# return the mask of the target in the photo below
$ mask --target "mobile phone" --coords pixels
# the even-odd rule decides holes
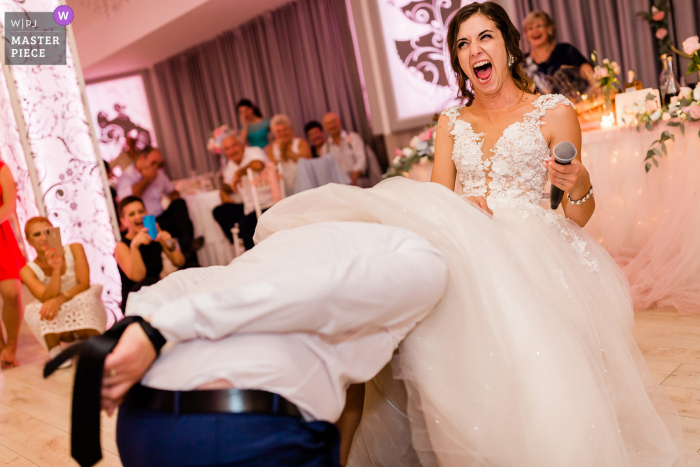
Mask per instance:
[[[64,250],[62,244],[61,236],[59,227],[54,227],[46,229],[47,241],[47,247],[55,249],[58,255],[64,255]]]
[[[158,234],[155,217],[151,215],[147,215],[143,217],[143,226],[148,229],[148,233],[151,238],[155,240]]]

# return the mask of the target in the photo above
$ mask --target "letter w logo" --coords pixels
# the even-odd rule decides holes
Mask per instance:
[[[67,20],[68,16],[68,12],[66,11],[59,11],[58,14],[60,20]]]

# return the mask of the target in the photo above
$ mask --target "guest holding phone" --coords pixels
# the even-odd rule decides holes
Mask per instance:
[[[163,269],[162,252],[164,252],[173,265],[178,268],[182,267],[185,263],[185,258],[172,237],[168,232],[159,228],[153,219],[149,218],[144,204],[140,198],[135,196],[128,196],[120,201],[118,208],[118,213],[122,227],[126,232],[121,241],[116,245],[114,253],[118,266],[122,284],[122,311],[126,310],[126,304],[129,293],[147,285],[151,285],[157,282]],[[155,231],[149,232],[148,223],[155,225]]]
[[[7,335],[7,340],[3,341],[2,334],[0,334],[0,368],[5,369],[17,366],[16,354],[17,340],[22,317],[20,271],[25,264],[25,260],[19,248],[16,238],[9,221],[15,213],[16,207],[16,185],[9,167],[0,160],[0,296],[2,300],[2,319]]]
[[[48,349],[52,358],[62,351],[60,343],[86,339],[91,336],[104,333],[106,325],[106,313],[101,298],[103,286],[95,284],[91,285],[89,265],[82,245],[78,243],[61,246],[60,233],[46,217],[34,217],[25,224],[25,234],[28,244],[36,250],[37,256],[35,260],[25,265],[20,272],[21,280],[38,301],[28,304],[25,308],[25,319],[31,330],[43,346]],[[63,366],[70,366],[70,359]]]

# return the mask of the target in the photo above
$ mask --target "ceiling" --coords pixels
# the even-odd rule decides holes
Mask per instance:
[[[144,69],[177,53],[208,40],[265,12],[276,8],[293,0],[67,0],[68,4],[74,11],[73,31],[75,35],[80,60],[86,80],[91,81]],[[108,12],[94,8],[92,4],[112,6]]]

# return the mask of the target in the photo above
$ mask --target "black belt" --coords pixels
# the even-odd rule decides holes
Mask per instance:
[[[295,405],[277,394],[259,390],[228,389],[212,390],[175,391],[156,389],[137,384],[131,388],[124,398],[123,404],[134,408],[177,415],[191,414],[220,413],[238,414],[249,413],[279,415],[301,418],[301,413]]]

